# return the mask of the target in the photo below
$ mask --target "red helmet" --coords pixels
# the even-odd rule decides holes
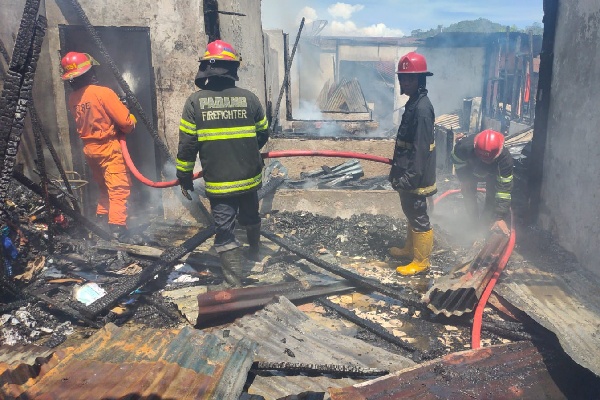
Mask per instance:
[[[494,161],[500,154],[504,146],[504,136],[499,132],[489,129],[481,132],[475,136],[474,143],[475,154],[480,160],[488,164]]]
[[[403,74],[407,73],[414,74],[424,74],[427,76],[431,76],[434,74],[427,70],[427,64],[426,60],[424,56],[415,52],[410,52],[405,55],[401,57],[398,63],[397,74]]]
[[[241,57],[239,57],[233,46],[226,42],[221,40],[217,40],[212,42],[207,45],[206,50],[204,54],[199,61],[214,60],[233,61],[237,62],[241,62]]]
[[[99,65],[99,63],[90,55],[86,53],[73,52],[69,52],[62,58],[61,63],[63,73],[61,77],[62,80],[70,80],[77,77],[82,75],[90,70],[93,65]]]

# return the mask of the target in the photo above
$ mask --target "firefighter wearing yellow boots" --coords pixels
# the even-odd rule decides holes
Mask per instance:
[[[411,51],[400,59],[397,72],[402,94],[406,94],[409,98],[406,104],[397,136],[389,179],[393,188],[399,192],[402,209],[408,221],[407,237],[403,248],[391,247],[390,254],[395,257],[412,258],[412,262],[400,266],[396,269],[399,274],[407,276],[425,272],[430,268],[430,256],[433,245],[433,232],[427,211],[427,197],[434,195],[437,191],[436,184],[436,157],[434,137],[434,109],[427,95],[426,77],[434,75],[428,71],[425,56]]]

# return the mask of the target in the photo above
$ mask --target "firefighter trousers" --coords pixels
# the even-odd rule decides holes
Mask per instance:
[[[427,213],[427,200],[426,196],[419,195],[403,191],[399,191],[400,198],[402,209],[407,218],[408,221],[413,230],[417,232],[426,232],[432,229],[431,228],[429,217]]]
[[[114,225],[126,225],[127,217],[127,201],[130,194],[131,181],[126,166],[119,143],[116,139],[100,142],[85,143],[84,152],[86,159],[94,180],[98,184],[99,190],[99,194],[96,214],[100,215],[104,215],[108,214],[108,223]]]
[[[240,225],[245,226],[255,225],[261,222],[259,214],[259,201],[257,191],[241,194],[236,196],[223,198],[217,197],[209,197],[211,208],[211,212],[215,222],[215,227],[216,233],[214,241],[215,250],[220,253],[239,247],[240,243],[236,239],[234,233],[236,217],[238,217]]]

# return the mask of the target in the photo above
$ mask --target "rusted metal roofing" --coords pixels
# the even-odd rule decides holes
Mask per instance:
[[[425,297],[428,301],[428,308],[437,314],[442,313],[447,316],[455,315],[459,316],[474,309],[480,296],[489,282],[497,266],[497,262],[508,242],[508,237],[503,234],[494,232],[489,237],[473,261],[447,275],[440,278],[430,290],[426,293]]]
[[[542,253],[543,259],[537,259],[528,254],[526,260],[517,250],[512,253],[510,266],[504,272],[504,276],[495,287],[494,291],[527,314],[541,325],[555,333],[565,352],[577,363],[600,376],[600,296],[598,296],[598,278],[593,276],[574,260],[564,259],[550,250]],[[531,245],[520,244],[524,250]]]
[[[455,113],[445,114],[438,116],[433,123],[437,126],[444,128],[448,130],[455,130],[455,131],[460,129],[460,114],[456,111]]]
[[[347,291],[355,287],[348,282],[332,282],[312,285],[306,282],[289,282],[251,287],[228,289],[199,294],[196,300],[196,319],[193,323],[197,326],[201,326],[211,320],[218,319],[224,315],[237,316],[242,312],[255,311],[269,303],[277,296],[286,296],[290,300],[304,299],[310,297],[317,297]]]
[[[257,344],[245,338],[239,340],[225,339],[187,327],[180,330],[167,330],[119,328],[110,323],[79,347],[69,353],[22,394],[23,398],[36,398],[68,400],[74,399],[127,398],[195,399],[239,399],[253,359]]]
[[[332,330],[318,324],[296,308],[288,299],[281,297],[253,315],[242,318],[226,328],[234,338],[245,337],[258,343],[256,361],[344,365],[393,371],[397,371],[415,364],[411,360]],[[335,379],[327,376],[312,377],[308,376],[263,376],[257,375],[247,392],[264,396],[267,399],[275,399],[308,391],[325,392],[328,387],[341,387],[354,384],[361,381],[348,378]]]
[[[0,347],[0,365],[4,364],[9,366],[16,364],[34,364],[37,357],[47,357],[54,351],[47,347],[32,345],[4,345]]]
[[[32,345],[17,345],[15,346],[5,345],[0,348],[0,398],[17,398],[26,388],[25,384],[39,375],[39,370],[33,366],[38,364],[48,363],[53,350],[49,348]]]
[[[439,359],[383,377],[350,387],[342,388],[333,388],[329,390],[332,400],[452,399],[564,399],[565,395],[553,380],[549,370],[556,361],[556,358],[547,358],[530,342],[519,342],[514,344],[496,346],[450,354]]]

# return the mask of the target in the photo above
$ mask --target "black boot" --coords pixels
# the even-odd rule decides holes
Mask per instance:
[[[247,226],[246,229],[247,239],[249,244],[249,248],[246,254],[246,258],[252,261],[259,262],[260,260],[259,252],[260,248],[260,236],[261,223],[259,222],[258,224]]]
[[[241,247],[236,248],[220,253],[221,266],[224,277],[227,282],[234,287],[241,287],[242,285],[241,279],[243,274],[242,262],[241,257]]]
[[[129,233],[127,228],[125,225],[121,225],[109,224],[110,231],[114,238],[121,242],[125,243],[129,236]]]
[[[106,231],[110,230],[109,229],[108,218],[108,214],[96,214],[96,224],[102,229]]]

